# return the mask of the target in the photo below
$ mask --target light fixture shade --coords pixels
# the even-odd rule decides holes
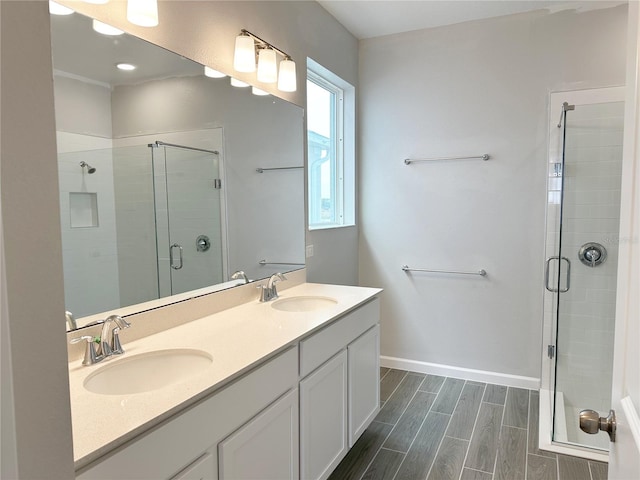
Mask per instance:
[[[74,13],[74,10],[70,8],[64,6],[50,0],[49,3],[49,10],[50,14],[57,15],[69,15]]]
[[[242,88],[250,86],[248,85],[250,84],[241,81],[232,77],[231,76],[230,83],[232,86]]]
[[[205,76],[212,78],[222,78],[226,77],[226,74],[211,68],[207,66],[204,66],[204,72]]]
[[[92,24],[93,30],[104,35],[115,36],[124,34],[124,31],[121,30],[99,21],[93,18]]]
[[[157,0],[128,0],[127,5],[127,19],[133,24],[144,27],[153,27],[157,26],[159,22],[158,15],[158,7]]]
[[[236,71],[249,73],[255,71],[256,67],[254,41],[252,37],[245,35],[240,35],[236,37],[234,57],[234,68]]]
[[[269,93],[265,91],[254,86],[253,88],[252,86],[252,94],[259,96],[265,96],[269,95]]]
[[[258,56],[257,79],[259,82],[266,83],[274,83],[278,80],[277,69],[277,62],[275,49],[267,48],[263,48],[259,50]]]
[[[285,92],[295,92],[297,88],[296,71],[295,62],[289,58],[286,58],[280,62],[280,70],[278,80],[278,90]]]

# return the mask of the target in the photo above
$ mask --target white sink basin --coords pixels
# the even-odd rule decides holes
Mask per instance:
[[[106,395],[123,395],[147,392],[159,389],[182,380],[186,377],[197,373],[211,365],[213,360],[209,354],[201,350],[189,349],[174,349],[170,350],[162,350],[135,355],[127,357],[125,352],[123,357],[113,364],[106,364],[87,377],[84,383],[84,387],[91,392]]]
[[[319,310],[330,307],[337,304],[337,300],[329,297],[313,296],[295,296],[297,297],[283,298],[273,302],[272,307],[278,310],[288,312],[306,312]]]

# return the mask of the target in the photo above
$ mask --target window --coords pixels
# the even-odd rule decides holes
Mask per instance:
[[[307,124],[308,146],[308,189],[309,229],[329,228],[354,225],[355,209],[354,186],[355,182],[354,93],[353,87],[309,59],[307,77]]]

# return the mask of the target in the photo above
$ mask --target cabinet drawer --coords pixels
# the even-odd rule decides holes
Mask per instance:
[[[334,355],[348,344],[379,322],[379,298],[374,299],[339,319],[310,337],[300,342],[300,375],[304,377]]]

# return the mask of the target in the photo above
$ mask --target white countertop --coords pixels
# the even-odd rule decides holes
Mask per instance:
[[[220,388],[270,357],[284,350],[312,332],[377,295],[382,290],[375,288],[341,286],[305,283],[283,291],[280,295],[281,299],[299,296],[321,296],[336,299],[338,304],[310,312],[284,312],[272,308],[273,302],[261,303],[255,300],[138,340],[122,343],[126,353],[89,367],[82,366],[80,359],[69,363],[71,407],[76,469],[82,467]],[[92,393],[83,387],[85,379],[99,368],[142,353],[166,349],[186,349],[204,350],[214,359],[210,367],[188,375],[181,381],[153,391],[127,395],[105,395]]]

